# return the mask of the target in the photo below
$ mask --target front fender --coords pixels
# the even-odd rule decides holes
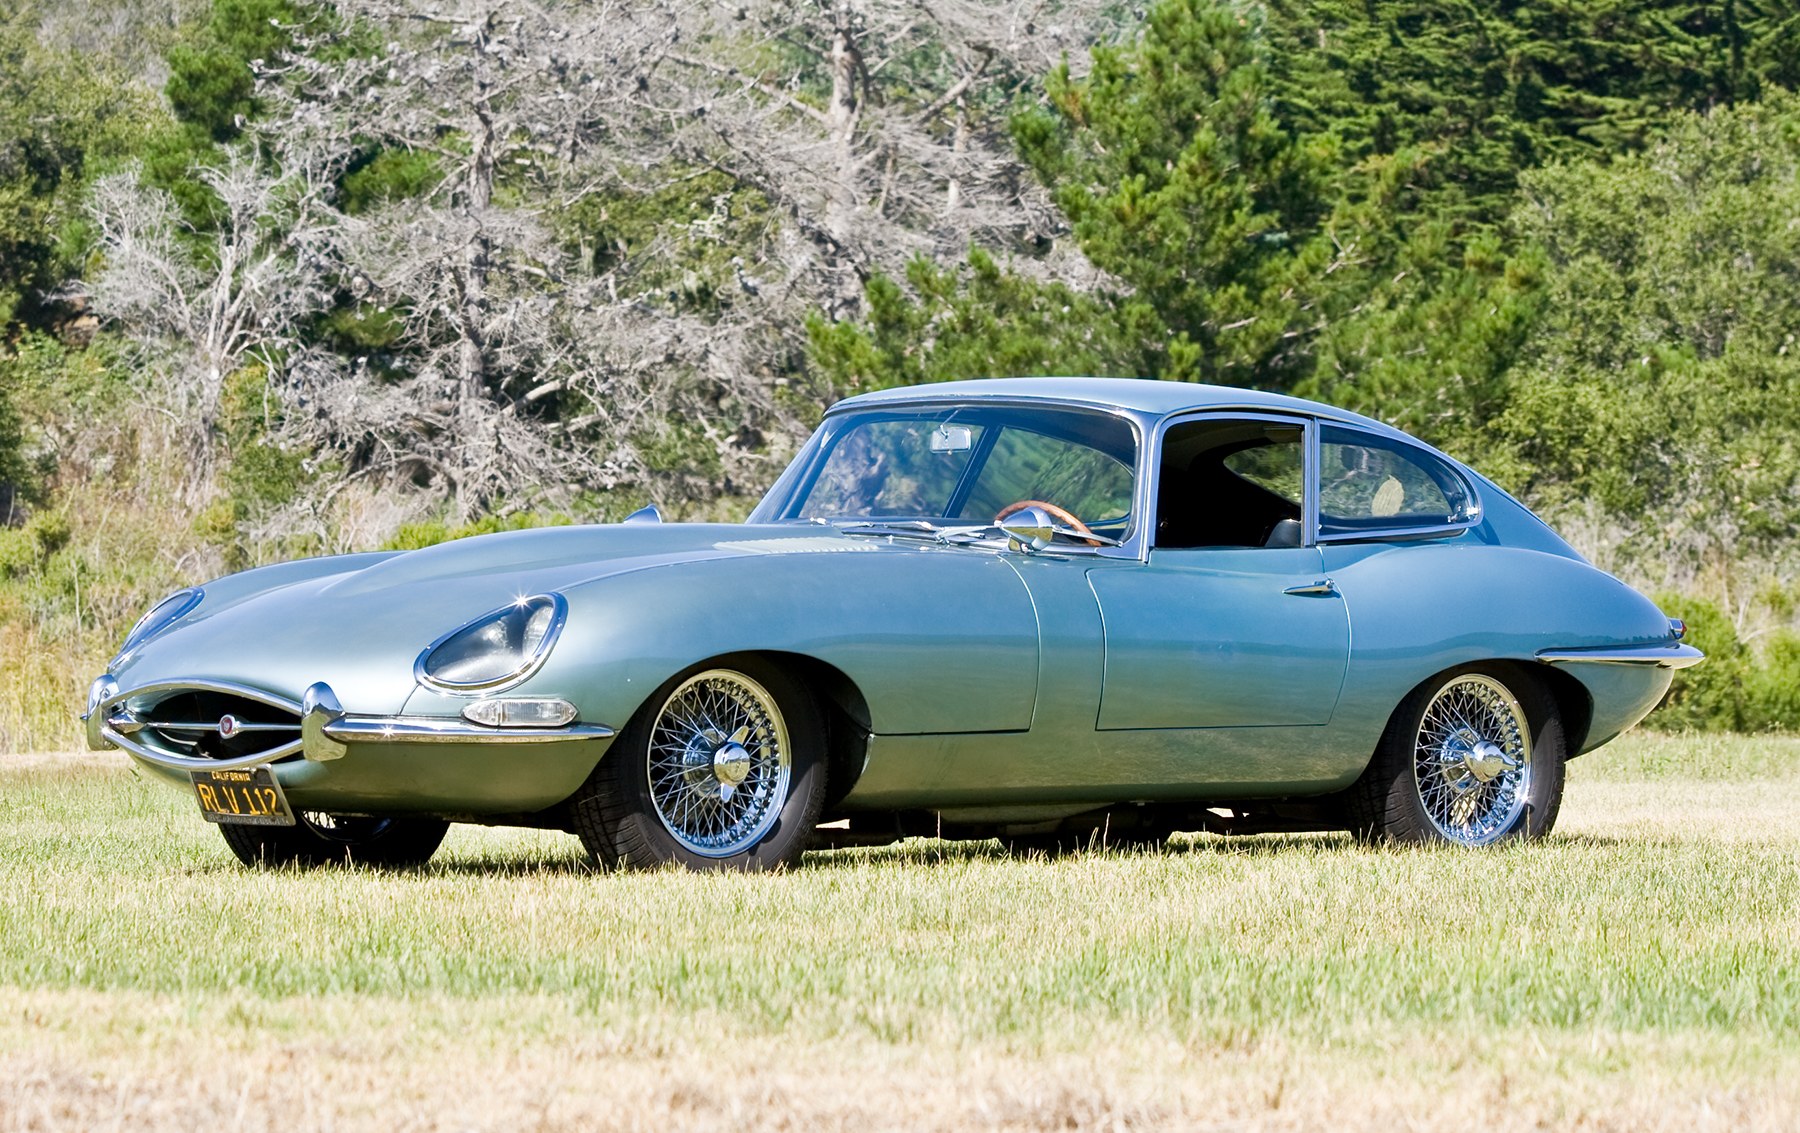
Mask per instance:
[[[583,720],[621,727],[657,687],[693,664],[729,653],[765,651],[801,654],[833,665],[853,680],[867,704],[873,732],[886,734],[1024,731],[1030,727],[1037,690],[1040,635],[1031,599],[1018,575],[996,556],[960,549],[880,547],[863,552],[749,554],[731,558],[674,563],[601,578],[567,590],[568,618],[562,637],[545,667],[512,695],[560,695],[575,702]]]

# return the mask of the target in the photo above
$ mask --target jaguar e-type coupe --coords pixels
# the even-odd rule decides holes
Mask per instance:
[[[144,615],[88,696],[87,737],[185,790],[245,863],[423,863],[454,821],[570,830],[602,865],[758,869],[794,863],[807,847],[889,842],[912,834],[999,839],[1016,848],[1158,840],[1173,832],[1349,830],[1366,839],[1486,846],[1552,829],[1569,759],[1606,743],[1653,709],[1678,668],[1701,661],[1677,620],[1587,561],[1506,492],[1455,460],[1377,421],[1300,399],[1234,389],[1123,379],[1007,379],[878,391],[840,401],[743,525],[664,524],[651,508],[619,524],[519,530],[409,551],[320,558],[249,570],[172,594]]]

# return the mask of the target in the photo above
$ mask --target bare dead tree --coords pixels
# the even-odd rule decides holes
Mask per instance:
[[[575,312],[591,308],[592,281],[580,277],[537,220],[553,202],[535,191],[547,178],[522,175],[533,167],[554,168],[557,182],[588,175],[592,150],[632,116],[627,106],[673,30],[657,6],[638,3],[530,3],[457,0],[431,7],[376,0],[337,0],[334,27],[359,34],[375,29],[383,46],[371,55],[321,51],[317,29],[303,30],[299,56],[266,69],[264,88],[281,111],[270,133],[283,152],[297,144],[342,152],[399,151],[431,154],[442,177],[426,195],[341,223],[354,300],[380,303],[400,320],[403,379],[386,380],[407,390],[406,429],[369,432],[346,420],[338,431],[359,439],[376,434],[394,468],[443,478],[465,518],[503,497],[518,500],[572,477],[601,480],[609,462],[589,460],[571,440],[565,418],[594,415],[579,403],[592,347]],[[557,420],[532,393],[559,390],[558,404],[576,403]],[[524,189],[496,204],[499,186]]]
[[[1065,50],[1073,56],[1108,28],[1106,0],[748,0],[733,6],[702,0],[441,0],[329,0],[329,17],[293,29],[295,54],[261,63],[259,96],[269,111],[252,142],[267,164],[306,185],[304,218],[277,195],[244,202],[222,236],[221,277],[261,301],[174,320],[143,269],[113,276],[105,307],[149,341],[191,343],[194,370],[173,382],[210,422],[221,376],[249,354],[266,359],[290,406],[286,439],[340,455],[355,475],[441,490],[464,518],[495,506],[571,500],[581,488],[658,482],[696,498],[765,480],[804,430],[782,395],[803,364],[807,317],[854,315],[872,272],[900,275],[913,255],[960,256],[972,244],[1018,248],[1053,231],[1054,214],[1013,158],[1006,124],[1014,103]],[[672,216],[657,236],[598,267],[557,239],[548,221],[594,192],[639,197],[702,175],[728,181],[711,215]],[[343,171],[377,154],[429,154],[440,177],[420,193],[350,216],[333,206]],[[396,328],[379,351],[332,353],[314,344],[305,323],[328,308],[344,318],[368,312]],[[739,193],[755,199],[771,221],[734,251],[727,277],[694,262]],[[674,430],[713,446],[712,482],[647,458],[645,445]],[[128,223],[124,196],[114,193],[107,256],[122,269],[174,213]],[[147,259],[176,263],[174,242]],[[1078,258],[1042,271],[1087,270]]]
[[[191,452],[190,489],[203,488],[211,472],[221,396],[227,377],[247,364],[260,363],[272,372],[315,353],[304,340],[304,324],[331,302],[329,280],[335,266],[335,212],[323,203],[324,181],[315,169],[298,165],[278,175],[270,172],[246,151],[232,150],[221,167],[195,171],[221,204],[218,225],[205,233],[195,231],[166,192],[147,187],[130,171],[100,180],[90,204],[105,265],[95,279],[83,286],[97,314],[118,324],[139,352],[142,369],[155,380],[146,383],[145,394],[186,426]]]
[[[1088,44],[1112,33],[1116,6],[1093,0],[749,0],[681,9],[682,43],[705,44],[706,50],[670,50],[657,93],[700,128],[682,131],[677,141],[697,160],[714,161],[782,205],[807,241],[812,300],[834,318],[858,311],[863,285],[875,270],[897,275],[914,255],[959,256],[974,244],[1006,249],[1041,240],[1055,232],[1054,213],[1014,156],[1007,123],[1018,101],[1065,52],[1080,61]]]

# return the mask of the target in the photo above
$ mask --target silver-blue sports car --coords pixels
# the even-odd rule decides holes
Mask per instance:
[[[920,833],[1051,849],[1103,840],[1143,844],[1176,832],[1354,831],[1360,838],[1480,846],[1547,833],[1556,819],[1567,760],[1613,739],[1656,706],[1676,669],[1700,661],[1676,620],[1584,558],[1489,479],[1395,429],[1321,404],[1244,390],[1121,379],[1008,379],[879,391],[840,401],[743,525],[664,524],[651,508],[617,525],[518,530],[411,551],[302,560],[236,574],[174,593],[144,615],[88,696],[87,737],[185,790],[245,863],[422,863],[454,821],[567,829],[604,865],[764,868],[795,862],[808,846],[880,843]]]

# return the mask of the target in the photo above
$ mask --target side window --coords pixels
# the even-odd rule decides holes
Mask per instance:
[[[1437,528],[1464,523],[1475,515],[1475,503],[1463,479],[1444,463],[1424,450],[1379,436],[1327,425],[1321,433],[1320,532],[1322,537],[1411,528]]]
[[[1288,547],[1300,545],[1304,473],[1304,428],[1273,420],[1208,418],[1174,424],[1164,435],[1159,474],[1154,546],[1166,549],[1212,547]]]

